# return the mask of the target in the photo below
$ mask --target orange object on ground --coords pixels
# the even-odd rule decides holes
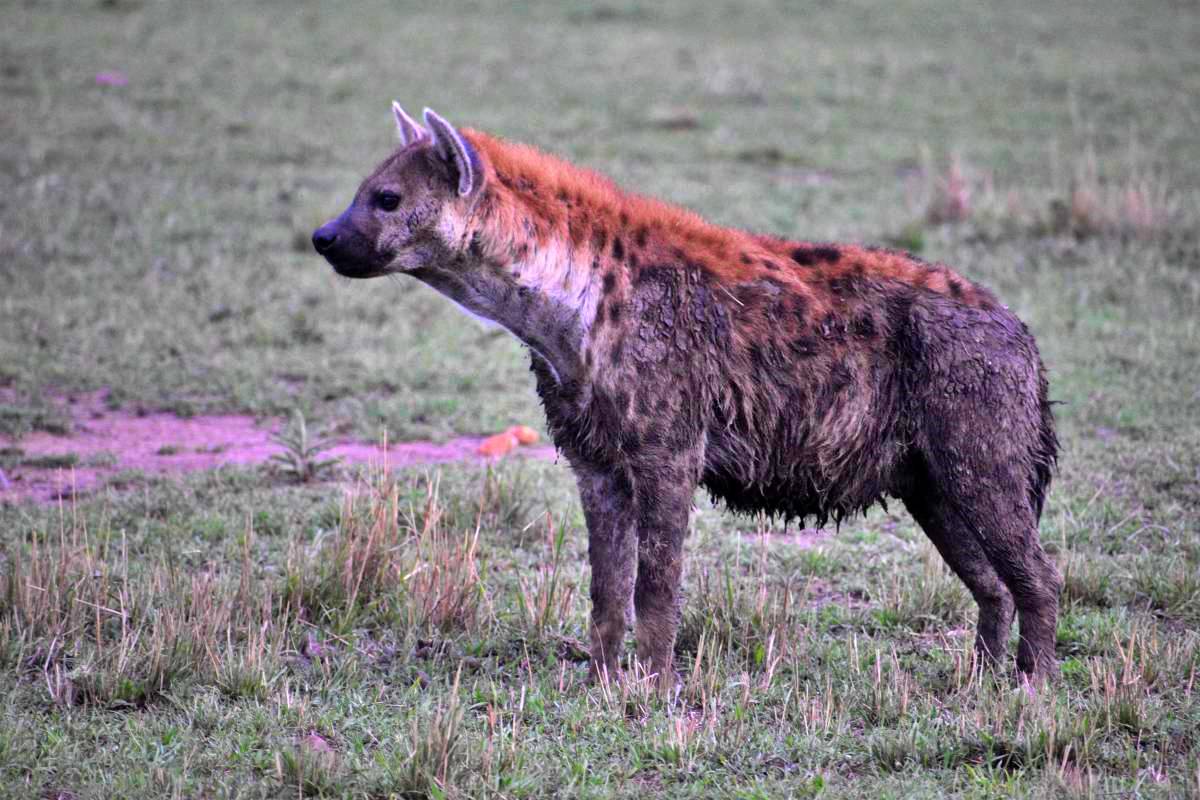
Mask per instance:
[[[498,458],[506,455],[516,449],[519,443],[517,437],[510,430],[488,437],[481,442],[477,449],[479,454],[486,457]]]
[[[528,426],[518,425],[508,429],[508,433],[513,435],[521,445],[531,445],[537,443],[540,438],[538,432]]]

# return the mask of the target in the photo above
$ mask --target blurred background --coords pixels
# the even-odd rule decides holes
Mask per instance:
[[[924,797],[1200,796],[1200,201],[1200,12],[1194,0],[826,1],[362,2],[123,0],[0,0],[0,797],[547,796]],[[795,238],[887,244],[945,263],[996,292],[1034,331],[1048,368],[1063,452],[1039,534],[1065,576],[1057,644],[1062,680],[1038,694],[971,671],[975,605],[913,522],[895,505],[826,531],[727,514],[698,494],[688,550],[678,694],[655,698],[644,681],[585,690],[588,588],[585,528],[569,471],[552,456],[483,464],[470,445],[458,463],[367,473],[329,463],[322,440],[448,442],[542,421],[523,347],[410,279],[344,282],[310,249],[311,230],[347,205],[360,179],[394,147],[393,98],[415,114],[428,105],[456,124],[539,146],[609,175],[627,188],[689,206],[718,223]],[[180,463],[224,460],[240,443],[270,439],[278,456],[176,476]],[[145,442],[136,464],[103,426],[114,422],[173,431]],[[31,481],[102,476],[82,496],[24,491]]]

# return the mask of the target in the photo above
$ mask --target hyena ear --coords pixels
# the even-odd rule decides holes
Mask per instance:
[[[402,146],[407,146],[420,139],[428,136],[428,131],[406,113],[397,101],[392,102],[392,111],[397,127],[398,137]]]
[[[425,108],[423,117],[432,135],[434,152],[458,177],[458,192],[460,196],[468,196],[479,187],[482,181],[481,163],[478,154],[468,141],[448,122],[431,109]]]

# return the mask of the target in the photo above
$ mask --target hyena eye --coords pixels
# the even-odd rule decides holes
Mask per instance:
[[[400,197],[396,193],[388,191],[381,191],[376,196],[375,200],[377,207],[386,212],[394,211],[398,208],[400,201]]]

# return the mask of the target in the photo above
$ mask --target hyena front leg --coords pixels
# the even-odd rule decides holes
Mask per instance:
[[[668,687],[674,685],[673,649],[681,614],[681,582],[683,567],[683,548],[696,484],[696,465],[692,459],[681,458],[680,463],[658,466],[637,483],[636,498],[638,517],[638,566],[634,599],[638,658],[658,679],[661,686]]]
[[[637,567],[637,539],[632,482],[628,473],[620,469],[604,470],[577,467],[575,471],[588,530],[588,547],[591,572],[591,676],[593,680],[616,680],[619,675],[619,662],[626,625],[626,612],[632,595]]]

